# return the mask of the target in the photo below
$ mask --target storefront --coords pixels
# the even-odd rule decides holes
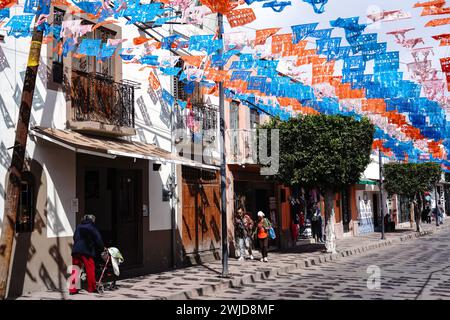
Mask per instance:
[[[411,214],[410,201],[407,197],[401,196],[397,196],[397,197],[399,200],[399,205],[400,213],[398,216],[398,223],[407,223],[411,222]]]
[[[256,222],[258,219],[257,213],[261,210],[271,222],[274,227],[276,235],[276,239],[270,241],[269,245],[271,249],[280,248],[281,223],[280,216],[280,191],[277,184],[260,175],[259,166],[247,166],[245,169],[240,166],[229,166],[233,175],[233,218],[238,207],[242,206],[247,214]],[[287,201],[286,196],[284,200]]]
[[[356,186],[356,190],[355,194],[356,202],[358,213],[358,234],[364,234],[377,231],[380,225],[381,221],[381,216],[379,213],[379,188],[376,182],[371,180],[361,180]]]

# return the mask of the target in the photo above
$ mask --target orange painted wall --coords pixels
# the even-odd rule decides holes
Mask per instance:
[[[334,204],[335,216],[335,222],[338,223],[342,221],[342,216],[340,204],[340,193],[336,193],[335,196]]]

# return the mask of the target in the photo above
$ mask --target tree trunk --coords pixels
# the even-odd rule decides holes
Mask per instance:
[[[410,203],[409,201],[410,211],[410,228],[413,228],[414,224],[413,224],[415,219],[415,215],[414,204],[409,198]]]
[[[22,94],[16,131],[15,139],[11,164],[8,171],[8,178],[6,186],[5,208],[4,213],[2,231],[0,239],[0,300],[6,297],[10,263],[11,259],[13,240],[15,233],[15,228],[21,185],[21,176],[24,164],[29,126],[33,97],[40,58],[41,44],[42,46],[43,31],[39,31],[35,25],[33,32]]]
[[[336,247],[334,227],[334,197],[335,193],[331,190],[326,189],[325,194],[325,209],[326,231],[326,240],[325,245],[328,253],[336,253]]]
[[[414,204],[414,212],[416,223],[416,231],[419,232],[420,232],[420,223],[421,217],[419,205],[418,201],[418,197],[416,194]]]

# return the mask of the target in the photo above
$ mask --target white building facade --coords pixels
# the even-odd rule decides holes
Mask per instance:
[[[51,40],[42,46],[40,63],[32,107],[30,129],[26,152],[26,161],[11,269],[9,292],[10,297],[30,292],[50,289],[66,291],[74,231],[84,214],[97,215],[97,224],[106,246],[117,246],[125,258],[122,274],[142,274],[166,270],[184,264],[181,173],[183,166],[216,172],[217,165],[204,165],[202,159],[186,159],[172,151],[172,109],[161,97],[163,88],[174,95],[173,77],[161,74],[140,64],[130,63],[116,54],[102,62],[93,57],[80,57],[70,51],[64,59],[56,54],[59,49],[57,41]],[[0,81],[1,85],[0,108],[3,116],[0,122],[0,219],[2,222],[8,168],[10,164],[17,120],[31,38],[16,38],[6,36],[0,46]],[[169,26],[147,31],[124,23],[104,25],[84,36],[89,38],[116,41],[128,38],[117,49],[132,47],[134,38],[155,36],[157,40],[142,44],[142,50],[163,57],[174,56],[169,50],[154,50],[151,45],[174,32]],[[96,24],[84,14],[72,15],[65,8],[52,8],[49,21],[83,20],[82,24]],[[187,36],[191,34],[211,34],[206,30],[180,25],[177,31]],[[149,83],[149,73],[153,71],[161,85],[155,90]],[[10,15],[21,14],[19,7],[13,7]],[[0,33],[6,35],[4,27]]]

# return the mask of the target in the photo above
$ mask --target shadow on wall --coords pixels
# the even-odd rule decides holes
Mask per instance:
[[[0,47],[0,72],[2,72],[6,69],[11,67],[10,66],[7,59],[1,46]]]
[[[15,124],[11,117],[11,116],[8,111],[3,99],[1,95],[0,96],[0,111],[4,121],[5,125],[7,129],[10,129],[15,127]]]
[[[16,297],[22,295],[25,290],[43,289],[60,291],[64,290],[67,276],[67,265],[64,261],[61,249],[60,238],[47,238],[47,228],[46,224],[48,211],[55,207],[49,200],[47,194],[47,181],[42,167],[37,161],[32,160],[27,170],[31,171],[34,177],[34,195],[35,211],[33,232],[25,232],[16,234],[12,268],[10,280],[10,284],[8,297]]]
[[[7,171],[11,163],[11,157],[6,147],[2,141],[0,144],[0,165],[4,167]]]

